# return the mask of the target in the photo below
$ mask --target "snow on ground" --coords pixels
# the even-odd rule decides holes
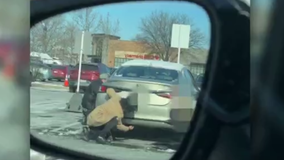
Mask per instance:
[[[158,160],[164,160],[169,159],[175,152],[180,142],[181,141],[172,141],[170,134],[166,137],[163,137],[159,134],[144,130],[139,131],[137,128],[137,133],[142,132],[143,134],[139,136],[122,137],[118,135],[116,141],[110,145],[101,145],[94,142],[87,142],[83,140],[81,132],[82,128],[79,121],[82,117],[81,113],[74,113],[65,111],[66,104],[70,99],[74,93],[65,92],[51,89],[47,90],[43,88],[31,88],[30,112],[31,114],[31,132],[49,142],[76,150],[78,150],[106,157],[126,160],[130,159],[141,160],[149,160],[153,159]],[[49,157],[48,159],[53,159]]]

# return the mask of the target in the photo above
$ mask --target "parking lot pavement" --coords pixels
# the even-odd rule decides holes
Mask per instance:
[[[65,111],[66,104],[70,99],[72,95],[72,93],[67,92],[63,92],[56,90],[51,90],[43,88],[31,88],[31,106],[30,110],[31,118],[31,128],[38,129],[53,128],[57,128],[68,125],[69,124],[77,122],[81,117],[81,114],[76,113],[68,112]]]
[[[36,134],[50,142],[70,147],[74,149],[80,149],[93,154],[103,154],[103,156],[110,156],[115,154],[108,154],[111,153],[118,153],[115,158],[124,159],[150,160],[148,159],[162,160],[169,159],[173,154],[177,148],[180,142],[176,140],[171,140],[172,134],[170,133],[166,137],[165,132],[161,131],[155,132],[151,132],[147,130],[140,130],[136,127],[131,134],[128,133],[124,136],[116,135],[117,139],[112,145],[102,146],[93,142],[86,142],[81,139],[81,124],[78,122],[82,117],[81,113],[73,113],[64,111],[67,103],[73,94],[74,93],[65,92],[54,90],[48,90],[36,88],[31,88],[31,110],[30,108],[31,116],[31,132]],[[159,133],[163,132],[163,136]],[[133,135],[137,133],[141,135]]]
[[[64,81],[50,80],[45,82],[46,83],[59,85],[63,85],[64,83]]]

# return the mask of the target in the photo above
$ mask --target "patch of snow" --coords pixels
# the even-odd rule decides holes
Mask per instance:
[[[33,150],[30,150],[30,160],[46,160],[46,156],[45,155],[40,153]]]

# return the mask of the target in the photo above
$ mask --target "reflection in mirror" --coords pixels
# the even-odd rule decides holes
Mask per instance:
[[[51,143],[100,156],[116,159],[152,159],[161,160],[169,159],[177,149],[188,127],[195,108],[196,98],[203,80],[208,52],[210,37],[210,20],[205,10],[196,4],[184,2],[134,2],[100,6],[87,8],[80,10],[63,14],[43,21],[31,29],[31,72],[31,133]]]

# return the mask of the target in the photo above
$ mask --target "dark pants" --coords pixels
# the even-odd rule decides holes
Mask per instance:
[[[112,118],[109,122],[108,121],[105,125],[97,127],[90,127],[89,138],[94,139],[95,139],[100,136],[104,138],[106,138],[110,136],[111,134],[111,130],[117,126],[118,122],[117,117]]]

